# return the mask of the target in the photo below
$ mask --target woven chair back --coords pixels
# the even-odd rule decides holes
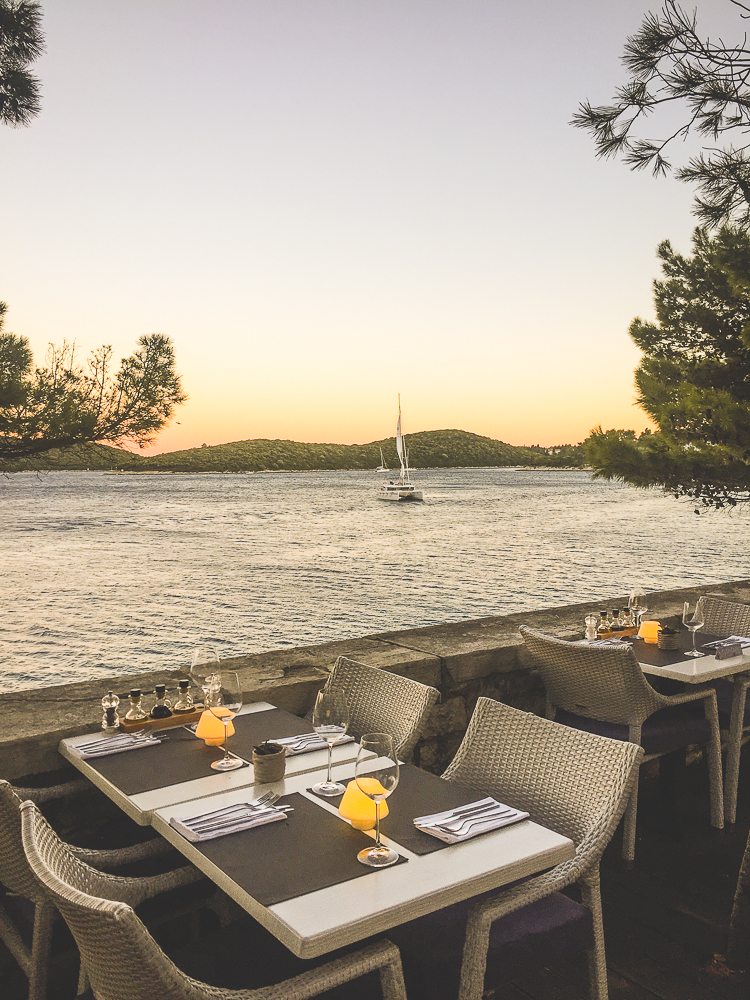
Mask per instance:
[[[652,714],[669,703],[650,686],[642,671],[631,646],[615,647],[598,647],[574,643],[548,636],[525,626],[520,626],[520,632],[539,669],[549,703],[553,706],[592,719],[628,725],[639,725]]]
[[[707,633],[723,638],[733,635],[741,635],[750,638],[750,606],[713,597],[705,596],[703,602],[705,621],[703,629]]]
[[[71,854],[32,802],[25,802],[21,807],[23,844],[30,867],[50,901],[59,909],[73,933],[96,996],[101,1000],[185,1000],[190,997],[189,982],[162,952],[129,905],[90,895],[90,869]]]
[[[393,737],[395,752],[403,759],[408,759],[413,751],[429,712],[440,696],[437,689],[378,668],[342,656],[337,658],[326,685],[344,690],[350,714],[349,732],[359,739],[364,733],[379,732],[388,733]]]
[[[529,813],[531,819],[570,838],[576,844],[578,864],[585,858],[588,864],[605,847],[625,808],[643,751],[636,744],[611,740],[555,723],[488,698],[480,697],[459,750],[443,777],[496,796],[505,803]]]
[[[37,904],[46,902],[46,898],[28,865],[22,844],[20,802],[11,785],[6,780],[0,780],[0,882],[13,893],[27,897]]]

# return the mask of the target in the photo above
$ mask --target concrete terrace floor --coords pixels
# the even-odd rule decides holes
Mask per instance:
[[[620,831],[606,851],[601,867],[610,1000],[746,1000],[750,994],[750,975],[740,974],[730,977],[718,974],[714,954],[723,952],[737,877],[750,826],[750,745],[743,750],[738,817],[736,825],[723,831],[712,830],[708,821],[707,772],[703,761],[664,769],[674,773],[662,788],[655,761],[642,768],[635,867],[629,871],[620,860]],[[510,1000],[584,1000],[588,995],[586,963],[581,955],[553,968],[536,969],[496,994]],[[9,954],[0,943],[0,994],[4,1000],[26,1000],[28,983]],[[52,977],[48,992],[49,1000],[67,1000],[75,995],[74,962],[65,960]],[[171,932],[176,944],[185,928]],[[163,943],[169,951],[169,931]]]

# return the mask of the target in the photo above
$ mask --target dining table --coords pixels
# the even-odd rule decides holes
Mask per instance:
[[[696,646],[705,655],[698,657],[687,656],[687,652],[692,646],[692,635],[687,629],[680,629],[677,634],[677,650],[660,649],[657,645],[636,637],[631,640],[636,657],[644,673],[655,678],[661,678],[690,685],[707,684],[722,678],[734,681],[733,687],[724,782],[724,815],[727,823],[734,823],[736,816],[737,782],[747,685],[743,681],[744,677],[750,670],[750,647],[745,647],[739,655],[720,660],[711,648],[704,648],[706,644],[717,641],[720,637],[700,631],[696,634]],[[680,622],[678,618],[663,618],[660,624],[678,629]]]
[[[174,727],[154,731],[160,743],[109,756],[82,757],[77,748],[90,742],[93,737],[89,734],[62,740],[58,748],[62,756],[86,777],[139,825],[149,826],[155,809],[177,803],[213,796],[235,789],[243,789],[257,785],[252,759],[252,748],[265,741],[313,733],[312,723],[265,702],[246,704],[233,719],[235,734],[228,739],[227,746],[231,753],[242,761],[242,766],[232,771],[212,771],[211,763],[223,756],[223,746],[208,746],[194,734],[194,727]],[[327,749],[319,749],[311,752],[288,757],[286,761],[286,775],[317,771],[327,766]],[[357,759],[357,742],[346,742],[333,747],[332,762],[336,765]]]
[[[186,729],[175,739],[166,739],[166,753],[161,745],[106,757],[80,758],[73,749],[87,738],[62,741],[61,753],[137,822],[150,825],[300,959],[318,957],[444,907],[545,871],[574,857],[576,847],[570,839],[523,816],[519,821],[451,844],[415,827],[415,817],[465,806],[483,797],[476,789],[466,788],[410,764],[401,764],[398,786],[388,799],[390,813],[380,823],[382,842],[400,855],[397,863],[388,868],[373,868],[359,863],[357,853],[373,844],[374,832],[356,829],[338,814],[339,798],[323,798],[312,790],[327,766],[327,751],[316,751],[287,758],[286,775],[272,784],[255,783],[250,763],[236,771],[193,776],[198,739]],[[284,811],[282,820],[204,840],[187,839],[182,821],[249,802],[270,790]],[[357,743],[334,746],[335,778],[345,784],[355,778]],[[265,702],[242,709],[251,726],[277,729],[282,718],[267,713],[280,711]],[[160,754],[164,771],[152,788],[142,789],[143,779],[125,779],[130,770],[158,772]],[[311,724],[292,715],[287,726],[304,732]],[[373,755],[360,768],[375,770],[384,762]],[[243,715],[233,721],[240,732]]]

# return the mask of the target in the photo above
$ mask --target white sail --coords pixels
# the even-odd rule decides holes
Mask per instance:
[[[404,453],[401,423],[400,396],[399,397],[399,412],[396,431],[396,438],[395,438],[397,454],[403,471],[404,465]]]

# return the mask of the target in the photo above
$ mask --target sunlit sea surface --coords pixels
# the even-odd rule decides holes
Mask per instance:
[[[384,503],[375,498],[382,477],[373,472],[272,473],[236,475],[111,475],[98,472],[0,475],[0,534],[2,549],[0,640],[0,690],[51,685],[117,673],[187,666],[192,646],[214,642],[223,655],[242,654],[583,601],[601,600],[623,594],[635,583],[652,590],[704,585],[750,577],[750,522],[746,514],[694,514],[694,506],[646,491],[593,480],[585,471],[419,470],[411,478],[427,492],[425,504]]]

